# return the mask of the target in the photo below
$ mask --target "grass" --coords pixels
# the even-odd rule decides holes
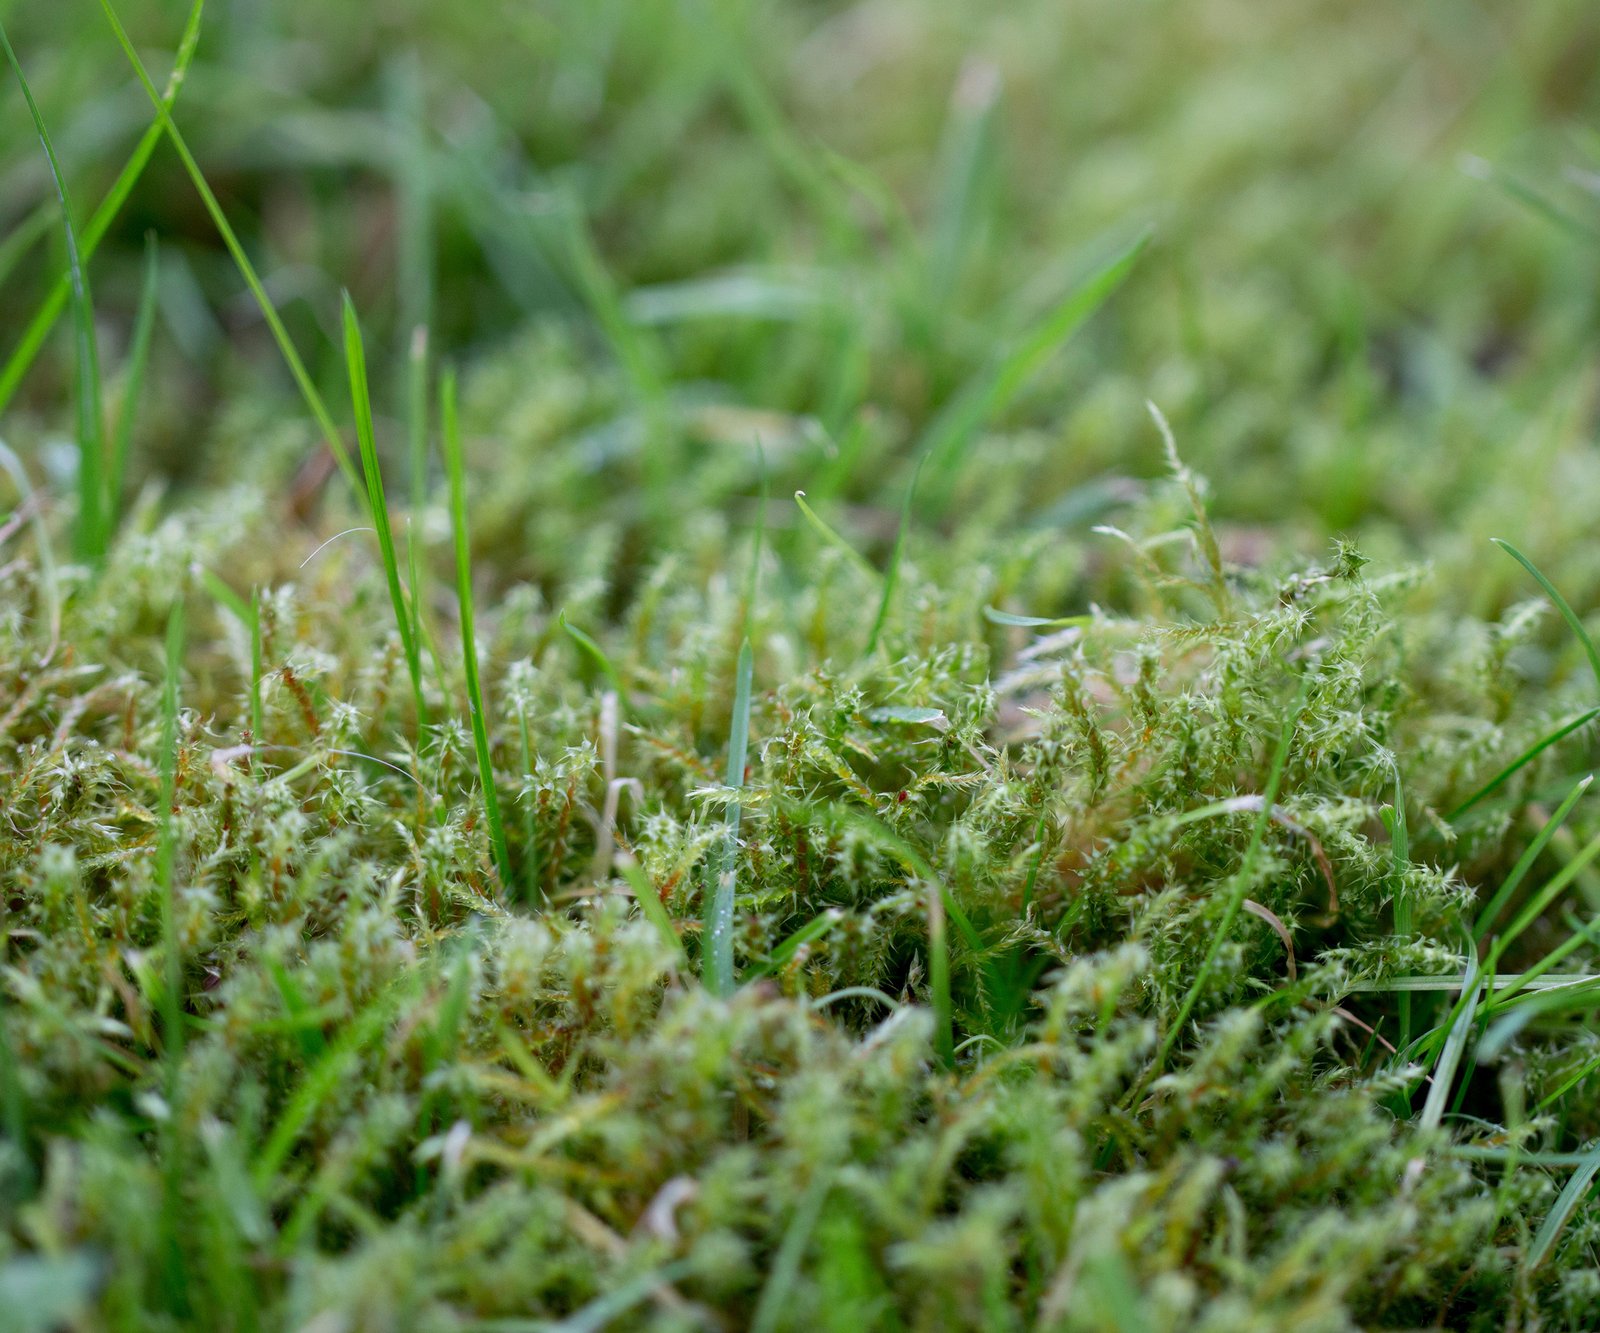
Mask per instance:
[[[281,3],[187,16],[127,0],[99,27],[14,5],[5,32],[28,96],[0,104],[0,290],[25,320],[0,377],[0,791],[0,1304],[34,1329],[1543,1328],[1599,1324],[1600,908],[1593,428],[1600,25],[1581,7],[1512,12],[1199,0],[1139,26],[1118,3],[793,6],[724,2],[449,12]]]

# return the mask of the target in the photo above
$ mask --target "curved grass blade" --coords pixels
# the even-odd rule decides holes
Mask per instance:
[[[81,559],[96,566],[103,558],[108,545],[108,499],[105,480],[105,452],[100,379],[93,310],[86,263],[81,254],[67,184],[46,125],[3,24],[0,24],[0,45],[19,84],[48,163],[59,206],[63,226],[71,290],[74,339],[74,394],[78,460],[78,510],[74,533],[75,554]]]
[[[1510,543],[1500,538],[1491,538],[1493,542],[1524,567],[1550,598],[1584,649],[1596,679],[1600,683],[1600,652],[1574,610],[1553,584],[1531,560]]]
[[[806,500],[804,491],[796,490],[795,495],[796,502],[806,520],[825,542],[842,552],[852,566],[874,583],[880,582],[883,576],[834,529],[818,516]]]
[[[252,294],[307,405],[322,432],[335,461],[356,494],[362,493],[361,480],[329,411],[316,388],[273,303],[198,164],[170,114],[170,108],[157,91],[110,1],[101,0],[101,6],[118,42],[157,112],[158,121],[170,140],[238,270]]]
[[[364,349],[359,324],[352,301],[346,292],[343,301],[343,319],[346,360],[356,421],[358,443],[370,514],[377,536],[394,615],[412,684],[418,724],[424,726],[429,718],[423,692],[420,652],[400,576],[376,449]]]
[[[470,556],[465,499],[464,462],[457,412],[456,382],[453,369],[446,369],[441,380],[440,399],[441,438],[449,489],[454,543],[463,658],[471,726],[494,856],[504,890],[509,892],[515,884],[492,766],[475,639],[473,594],[470,571]]]
[[[842,919],[842,914],[834,910],[829,910],[811,920],[787,937],[771,951],[765,963],[746,972],[743,980],[746,985],[775,974],[783,969],[803,947],[827,934]]]
[[[0,372],[0,412],[4,411],[39,352],[71,294],[71,274],[63,272],[33,317]],[[138,181],[163,134],[163,122],[158,118],[144,133],[126,163],[80,235],[82,260],[88,262]],[[180,90],[198,43],[204,0],[195,0],[183,31],[161,103],[170,112]]]

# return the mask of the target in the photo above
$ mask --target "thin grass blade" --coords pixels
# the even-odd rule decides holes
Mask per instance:
[[[4,412],[71,296],[71,273],[63,273],[26,327],[18,343],[0,371],[0,412]],[[80,235],[81,259],[87,264],[137,183],[164,132],[160,117],[148,128]],[[167,111],[174,105],[198,43],[204,0],[194,0],[177,51],[174,65],[160,101]]]
[[[470,720],[494,857],[503,888],[508,891],[515,884],[492,765],[475,638],[473,596],[470,566],[470,548],[465,500],[464,461],[457,412],[455,371],[447,369],[442,377],[440,393],[441,438],[448,480],[454,541],[462,649]]]
[[[723,844],[709,877],[705,917],[704,955],[702,962],[703,981],[712,993],[725,998],[734,990],[733,927],[738,841],[743,806],[736,800],[727,809]],[[747,759],[749,718],[753,672],[753,653],[748,637],[741,646],[736,669],[735,690],[730,728],[725,785],[731,789],[742,790]]]
[[[101,0],[101,7],[122,50],[156,110],[158,121],[172,144],[234,262],[256,302],[307,405],[322,432],[335,461],[356,495],[362,492],[361,480],[329,411],[316,388],[271,299],[198,164],[170,114],[170,108],[158,92],[110,1]]]
[[[3,24],[0,24],[0,44],[20,87],[49,166],[62,220],[71,288],[74,340],[74,394],[78,456],[78,512],[74,535],[75,555],[88,563],[99,564],[109,544],[105,471],[105,449],[97,341],[87,267],[81,254],[67,184],[45,122]]]
[[[360,327],[352,302],[347,293],[342,304],[346,361],[357,428],[357,436],[370,516],[375,529],[394,615],[411,680],[418,724],[426,724],[428,716],[423,690],[420,652],[402,583],[377,455],[364,349]]]
[[[1528,1250],[1525,1261],[1526,1268],[1531,1270],[1540,1266],[1550,1254],[1570,1219],[1593,1187],[1600,1172],[1600,1142],[1587,1151],[1585,1162],[1575,1169],[1545,1219]]]

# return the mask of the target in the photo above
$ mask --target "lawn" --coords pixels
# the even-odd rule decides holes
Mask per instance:
[[[1062,1331],[1600,1328],[1600,653],[1600,361],[1600,8],[1574,0],[1278,0],[492,0],[479,4],[11,0],[0,125],[0,1318],[6,1331],[1055,1330]]]

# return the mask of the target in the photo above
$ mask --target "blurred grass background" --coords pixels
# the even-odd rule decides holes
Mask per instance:
[[[427,322],[442,354],[507,363],[513,386],[621,364],[622,391],[580,414],[587,441],[626,439],[642,382],[674,403],[673,472],[697,475],[718,442],[762,432],[784,483],[869,499],[905,468],[916,435],[1003,344],[1036,321],[1092,266],[1147,225],[1155,238],[1126,288],[1005,410],[963,476],[957,512],[1020,510],[1047,523],[1098,510],[1111,479],[1161,470],[1143,399],[1161,404],[1246,562],[1263,542],[1318,549],[1331,532],[1355,531],[1376,551],[1478,563],[1490,531],[1550,533],[1600,494],[1586,441],[1593,430],[1600,10],[1584,3],[1189,2],[980,3],[620,0],[442,5],[215,2],[176,115],[321,380],[338,385],[337,293],[349,287],[371,331],[380,406],[399,416],[409,329]],[[163,144],[92,267],[109,366],[134,322],[145,233],[161,238],[161,322],[134,466],[194,485],[238,478],[265,423],[300,411],[262,323],[172,152]],[[150,116],[95,6],[9,4],[8,21],[86,214]],[[35,237],[0,286],[0,327],[18,329],[61,264],[48,178],[19,103],[0,138],[0,233]],[[58,428],[70,363],[61,333],[5,424],[12,441],[38,445]],[[179,5],[132,0],[118,10],[159,79],[184,19]],[[1587,557],[1556,567],[1581,598],[1600,566]],[[510,438],[500,459],[532,463],[544,445]]]

